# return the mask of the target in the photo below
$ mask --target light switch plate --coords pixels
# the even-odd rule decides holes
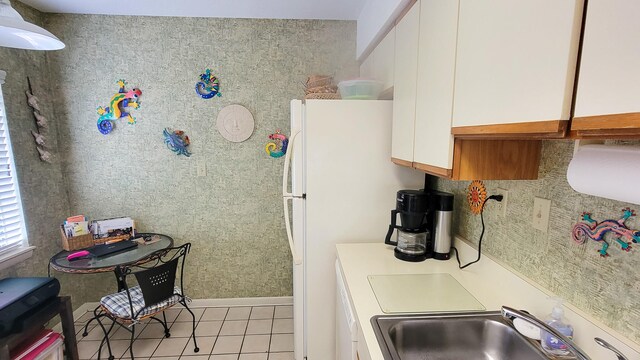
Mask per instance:
[[[551,203],[551,200],[536,197],[534,201],[533,213],[532,224],[535,229],[542,231],[546,233],[548,230],[549,219]]]

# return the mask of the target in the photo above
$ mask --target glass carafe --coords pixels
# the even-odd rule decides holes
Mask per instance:
[[[410,255],[414,255],[418,256],[426,254],[427,238],[428,232],[409,232],[401,230],[397,230],[397,250],[405,254]]]

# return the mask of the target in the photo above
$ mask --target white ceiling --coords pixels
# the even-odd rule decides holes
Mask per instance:
[[[102,0],[19,0],[43,12],[60,13],[121,15],[170,16],[193,17],[257,18],[298,19],[315,19],[356,20],[366,0],[146,0],[124,1]]]

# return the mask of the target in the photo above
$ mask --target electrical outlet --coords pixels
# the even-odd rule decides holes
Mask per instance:
[[[197,177],[206,177],[206,163],[203,161],[198,161],[197,164]]]
[[[496,191],[496,195],[502,195],[503,197],[502,201],[500,202],[496,202],[496,208],[497,213],[504,217],[506,217],[507,213],[507,209],[509,196],[509,191],[505,189],[499,187]]]
[[[536,197],[534,201],[533,213],[533,217],[532,222],[533,228],[540,230],[546,233],[548,231],[549,217],[551,204],[551,200]]]

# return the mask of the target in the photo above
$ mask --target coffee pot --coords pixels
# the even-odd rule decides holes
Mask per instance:
[[[402,260],[417,262],[427,260],[428,241],[430,240],[430,234],[427,228],[428,224],[429,202],[429,198],[428,194],[421,190],[401,190],[397,192],[396,203],[396,209],[391,211],[391,222],[385,240],[385,244],[397,246],[394,251],[396,257]],[[400,217],[401,225],[397,225],[398,214]],[[396,234],[395,240],[392,240],[394,230]]]
[[[391,211],[391,222],[385,238],[385,244],[395,246],[394,253],[396,258],[407,261],[417,262],[432,258],[440,260],[446,260],[450,258],[451,238],[451,221],[453,206],[453,194],[432,190],[399,190],[396,196],[396,209]],[[397,224],[398,215],[400,219],[400,225]],[[392,239],[395,231],[395,240]]]

